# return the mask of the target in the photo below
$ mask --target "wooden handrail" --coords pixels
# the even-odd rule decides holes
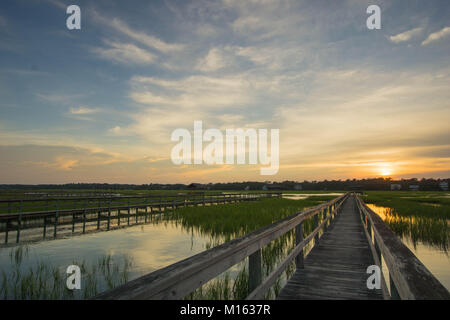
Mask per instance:
[[[94,299],[181,299],[193,291],[247,257],[251,258],[261,254],[260,250],[267,244],[288,232],[300,224],[306,219],[319,214],[323,209],[338,205],[344,201],[348,195],[346,194],[328,202],[295,214],[246,235],[205,251],[136,279],[116,288],[97,295]],[[311,240],[325,223],[317,226],[312,235],[303,240],[304,244]],[[297,244],[296,252],[300,252],[301,244]],[[258,286],[256,290],[262,290],[263,286]],[[293,259],[292,254],[288,259]]]
[[[379,262],[379,266],[381,270],[381,255],[386,263],[389,273],[391,292],[392,299],[434,299],[434,300],[441,299],[449,300],[450,296],[449,292],[402,242],[380,217],[375,213],[357,196],[357,201],[358,207],[363,218],[363,224],[369,235],[373,234],[374,242],[373,244],[370,238],[370,244],[375,250],[376,255],[375,260]],[[367,217],[367,224],[364,222]]]

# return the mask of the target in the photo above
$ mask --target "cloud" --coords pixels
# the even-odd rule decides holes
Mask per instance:
[[[397,43],[405,42],[411,39],[416,36],[420,35],[421,34],[423,29],[422,27],[418,27],[398,34],[396,35],[390,36],[389,38],[392,42]]]
[[[184,47],[184,45],[175,43],[168,43],[156,37],[145,32],[136,30],[132,28],[127,24],[121,20],[117,18],[112,18],[112,19],[101,16],[97,11],[93,10],[89,12],[93,15],[95,21],[99,22],[102,25],[107,26],[137,42],[148,47],[156,50],[163,53],[176,52],[182,50]]]
[[[103,110],[99,108],[92,108],[84,106],[80,106],[78,107],[73,107],[69,109],[68,115],[73,118],[80,120],[89,121],[93,121],[94,119],[88,115],[90,115],[101,112]]]
[[[164,80],[152,77],[132,77],[131,82],[132,89],[129,95],[134,101],[144,105],[150,105],[156,107],[164,107],[169,106],[173,108],[182,109],[188,111],[215,110],[227,107],[230,108],[240,108],[245,104],[249,103],[253,86],[250,80],[243,75],[221,76],[200,76],[197,75],[175,80]]]
[[[82,115],[96,113],[102,111],[99,109],[86,107],[84,106],[79,106],[81,107],[74,108],[70,108],[70,114],[77,115]]]
[[[206,72],[216,71],[223,68],[227,65],[226,59],[222,52],[217,48],[212,48],[205,57],[198,62],[195,68],[201,71]]]
[[[443,38],[450,36],[450,27],[445,27],[438,32],[432,33],[422,42],[422,46],[424,46]]]
[[[120,136],[124,135],[124,131],[121,127],[117,125],[118,126],[116,126],[112,128],[108,129],[108,134],[112,135],[113,136]]]
[[[125,64],[131,64],[144,65],[153,64],[156,59],[155,55],[148,51],[138,47],[133,44],[129,43],[124,43],[106,40],[105,41],[107,47],[102,47],[94,48],[93,52],[97,54],[101,57],[110,61]]]
[[[149,35],[144,32],[137,31],[131,28],[124,22],[116,18],[115,18],[108,22],[107,23],[108,25],[123,34],[128,36],[138,42],[144,45],[157,50],[164,53],[183,50],[184,46],[181,44],[171,44],[163,41],[156,37]]]
[[[113,181],[126,183],[132,180],[136,182],[149,174],[145,172],[153,165],[148,161],[148,156],[132,157],[122,155],[93,148],[88,148],[68,146],[39,145],[28,144],[24,145],[0,145],[0,151],[2,155],[0,162],[0,183],[56,183],[79,182],[109,182]]]

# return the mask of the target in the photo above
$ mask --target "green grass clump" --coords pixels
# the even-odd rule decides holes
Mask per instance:
[[[449,226],[450,214],[450,198],[444,198],[443,193],[429,192],[367,192],[367,196],[363,199],[366,203],[373,204],[379,207],[385,207],[382,211],[384,216],[384,220],[393,231],[400,237],[410,239],[415,247],[420,242],[421,242],[444,251],[448,252],[450,237],[450,230]]]
[[[255,202],[243,202],[217,206],[195,207],[189,207],[177,209],[170,218],[178,221],[185,229],[189,230],[194,229],[200,233],[222,238],[226,241],[239,237],[306,209],[306,208],[315,206],[325,201],[328,201],[334,198],[333,196],[309,197],[303,200],[296,200],[276,198],[269,199],[265,199]]]

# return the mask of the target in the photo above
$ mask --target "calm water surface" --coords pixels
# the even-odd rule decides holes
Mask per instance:
[[[122,229],[100,232],[67,238],[40,242],[26,245],[27,252],[21,264],[21,268],[25,271],[41,262],[54,266],[63,271],[74,261],[78,262],[85,261],[87,265],[96,265],[101,257],[110,255],[117,260],[127,257],[132,261],[129,276],[130,280],[164,267],[207,249],[211,242],[211,238],[194,231],[188,231],[173,222],[163,222],[133,226]],[[13,271],[10,254],[18,249],[14,247],[0,248],[0,275],[3,271],[8,274]]]

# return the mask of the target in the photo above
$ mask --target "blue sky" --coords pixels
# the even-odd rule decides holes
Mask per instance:
[[[204,126],[212,128],[280,128],[280,171],[269,180],[339,179],[390,175],[394,177],[448,177],[450,172],[450,98],[450,4],[446,1],[270,1],[266,0],[176,1],[117,1],[3,0],[0,5],[0,183],[120,182],[125,183],[268,180],[259,173],[259,166],[174,166],[170,160],[170,133],[177,128],[192,128],[193,120],[203,120]],[[75,3],[81,7],[81,30],[67,30],[66,25],[66,7]],[[375,3],[381,7],[381,30],[368,30],[366,7]]]

